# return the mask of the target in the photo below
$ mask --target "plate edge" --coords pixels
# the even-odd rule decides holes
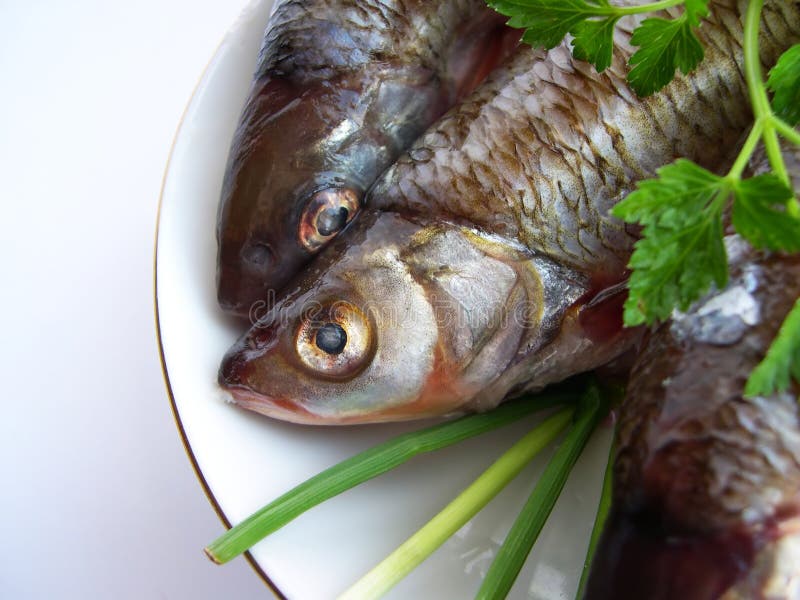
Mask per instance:
[[[231,524],[214,495],[201,470],[192,449],[181,420],[172,389],[165,357],[161,330],[158,297],[158,245],[161,213],[166,182],[172,163],[176,143],[187,116],[190,107],[214,60],[218,54],[228,35],[229,27],[219,42],[195,84],[189,99],[178,122],[170,147],[166,164],[162,178],[157,205],[154,240],[153,257],[153,301],[155,328],[162,376],[169,401],[174,422],[179,434],[184,450],[205,495],[220,520],[227,529],[231,529]],[[279,600],[289,600],[271,579],[248,551],[244,553],[245,559],[262,581]]]

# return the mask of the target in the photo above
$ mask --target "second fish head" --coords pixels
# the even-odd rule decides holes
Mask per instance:
[[[276,78],[256,81],[234,138],[222,190],[217,223],[218,256],[217,285],[219,303],[226,311],[246,317],[254,303],[280,288],[354,219],[362,207],[364,192],[393,157],[418,133],[418,113],[441,110],[427,85],[430,74],[411,71],[407,80],[365,82],[360,79],[305,83]]]

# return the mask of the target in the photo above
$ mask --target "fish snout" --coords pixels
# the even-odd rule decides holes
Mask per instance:
[[[230,391],[230,388],[245,387],[248,377],[248,362],[244,353],[240,351],[239,343],[227,352],[223,359],[218,372],[218,384],[224,389]]]
[[[257,321],[246,335],[242,338],[228,351],[224,357],[219,370],[219,382],[223,387],[247,385],[249,377],[253,368],[253,360],[270,351],[278,341],[278,328],[276,324],[270,321]]]
[[[243,408],[280,420],[304,424],[320,424],[319,417],[305,409],[301,403],[285,397],[279,390],[264,389],[264,382],[258,378],[258,357],[265,355],[275,346],[278,336],[276,327],[255,327],[252,332],[238,342],[224,357],[218,373],[218,384],[229,396],[234,403]]]

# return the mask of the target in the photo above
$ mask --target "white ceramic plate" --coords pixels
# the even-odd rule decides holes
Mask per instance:
[[[216,383],[217,367],[223,354],[239,335],[238,328],[217,309],[214,289],[216,208],[229,144],[249,86],[271,0],[256,1],[231,28],[206,71],[188,107],[175,142],[164,183],[157,240],[156,299],[164,366],[178,424],[199,476],[222,519],[235,524],[284,491],[338,461],[391,436],[420,426],[416,424],[323,428],[286,424],[247,412],[224,402]],[[252,562],[277,592],[293,599],[332,598],[348,587],[437,512],[531,426],[529,420],[414,461],[311,510],[252,549]],[[511,593],[512,598],[559,599],[574,597],[599,494],[610,431],[604,428],[590,441]],[[546,452],[479,514],[389,594],[389,598],[471,598],[550,453]]]

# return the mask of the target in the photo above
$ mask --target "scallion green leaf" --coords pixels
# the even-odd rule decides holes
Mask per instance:
[[[597,545],[604,528],[608,515],[612,498],[613,468],[614,464],[615,444],[612,443],[610,449],[602,486],[601,495],[591,535],[577,592],[575,598],[579,600],[583,598],[584,593]]]
[[[451,536],[503,489],[521,470],[569,424],[575,411],[572,407],[560,411],[543,422],[516,443],[438,514],[368,573],[340,596],[338,600],[362,600],[378,598],[409,573]]]
[[[205,550],[210,559],[219,564],[229,561],[309,509],[355,486],[390,470],[422,453],[434,451],[508,424],[536,411],[569,401],[575,398],[574,394],[561,391],[551,391],[534,397],[507,403],[488,413],[472,415],[399,436],[353,456],[325,470],[287,492],[229,530],[209,545]]]
[[[608,404],[601,396],[596,386],[591,386],[581,399],[576,417],[576,421],[548,464],[517,519],[513,525],[492,564],[477,594],[476,599],[485,600],[497,600],[505,598],[514,582],[557,499],[573,466],[600,418],[606,413]]]

